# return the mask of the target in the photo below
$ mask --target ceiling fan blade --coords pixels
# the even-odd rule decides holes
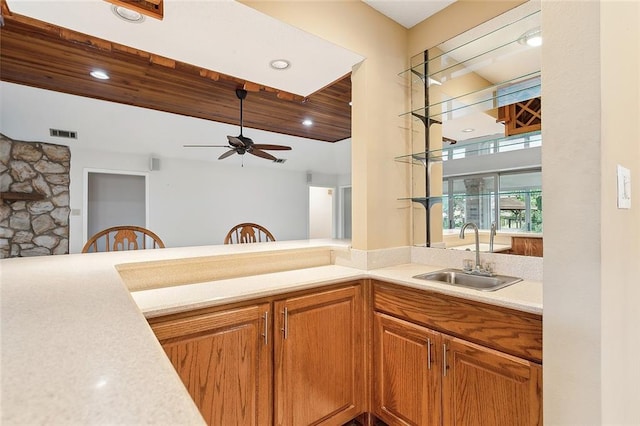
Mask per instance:
[[[227,136],[227,138],[229,142],[232,146],[239,147],[245,147],[245,143],[238,137],[231,136]]]
[[[274,162],[277,158],[272,155],[268,153],[255,148],[255,145],[254,148],[248,152],[256,156],[267,159],[274,160]]]
[[[254,144],[253,147],[254,149],[267,150],[291,150],[292,148],[288,146],[277,145],[263,144]]]
[[[193,145],[185,144],[187,145],[183,145],[183,147],[222,147],[229,148],[229,146],[227,145]]]
[[[218,160],[221,160],[226,158],[230,156],[236,152],[234,149],[230,149],[232,150],[227,151],[218,157]]]

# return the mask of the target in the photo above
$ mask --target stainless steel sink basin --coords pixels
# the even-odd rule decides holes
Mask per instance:
[[[458,269],[444,269],[428,273],[416,275],[413,278],[440,282],[474,289],[482,291],[494,291],[508,286],[523,280],[520,278],[501,275],[488,276],[472,275]]]

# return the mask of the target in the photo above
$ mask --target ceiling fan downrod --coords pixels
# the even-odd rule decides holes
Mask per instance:
[[[243,89],[238,88],[237,90],[236,88],[236,94],[238,98],[240,101],[240,137],[244,136],[243,135],[243,101],[246,97],[247,95],[247,91]]]

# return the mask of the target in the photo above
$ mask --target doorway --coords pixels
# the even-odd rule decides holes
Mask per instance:
[[[96,170],[85,170],[85,195],[83,241],[87,241],[89,237],[106,228],[119,225],[133,225],[147,228],[148,216],[148,192],[147,173],[142,173]]]
[[[346,239],[350,240],[352,237],[352,186],[344,186],[339,188],[340,193],[339,200],[340,205],[339,212],[340,223],[339,226],[339,233],[338,238]]]
[[[335,188],[319,187],[309,186],[309,239],[326,238],[334,238],[334,198]]]

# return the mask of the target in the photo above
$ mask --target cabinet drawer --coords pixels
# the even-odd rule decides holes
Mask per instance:
[[[403,319],[510,354],[540,363],[542,362],[542,316],[500,307],[424,290],[419,290],[382,282],[374,281],[373,305],[375,310]]]

